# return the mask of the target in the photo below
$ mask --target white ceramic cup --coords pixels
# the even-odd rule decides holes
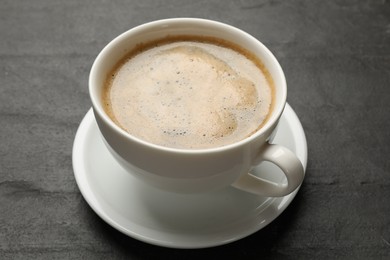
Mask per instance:
[[[286,104],[287,89],[285,77],[281,67],[271,52],[259,41],[243,31],[231,26],[215,21],[191,18],[174,18],[147,23],[134,28],[120,35],[110,42],[99,54],[92,66],[89,79],[89,91],[93,106],[94,115],[106,145],[118,162],[130,173],[151,185],[174,192],[195,193],[206,192],[231,185],[245,191],[264,196],[284,196],[295,190],[303,182],[304,172],[303,166],[296,155],[286,148],[280,145],[268,144],[273,132],[277,125]],[[254,134],[241,141],[221,147],[195,150],[170,148],[152,144],[131,135],[115,124],[105,112],[102,103],[102,92],[107,75],[111,72],[116,63],[138,44],[148,42],[168,35],[199,35],[216,37],[232,42],[241,46],[258,56],[270,72],[275,84],[275,104],[270,117],[263,127]],[[276,183],[256,177],[250,173],[251,168],[257,165],[262,161],[269,161],[281,168],[287,178],[287,182]]]

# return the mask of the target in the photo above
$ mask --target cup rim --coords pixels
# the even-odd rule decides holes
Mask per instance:
[[[271,51],[261,42],[256,38],[244,31],[231,25],[214,20],[199,18],[168,18],[153,21],[138,25],[120,34],[110,41],[99,53],[94,61],[90,71],[88,83],[89,83],[89,94],[95,114],[98,113],[99,117],[112,129],[123,137],[137,143],[149,148],[169,152],[185,154],[194,154],[217,153],[238,148],[253,141],[255,139],[267,132],[270,128],[276,124],[283,112],[287,98],[287,85],[285,76],[280,64]],[[281,86],[278,90],[278,97],[281,101],[274,106],[271,116],[267,120],[264,125],[251,135],[239,141],[222,146],[206,148],[178,148],[163,146],[149,142],[130,134],[113,122],[104,110],[100,100],[100,96],[95,86],[96,71],[99,63],[103,61],[104,55],[121,40],[138,31],[163,25],[167,26],[178,23],[189,23],[187,24],[201,23],[215,27],[226,29],[256,42],[260,47],[266,56],[270,59],[277,70],[277,76],[280,77]]]

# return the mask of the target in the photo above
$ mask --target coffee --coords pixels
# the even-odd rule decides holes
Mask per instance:
[[[115,123],[132,135],[149,142],[159,145],[176,148],[191,149],[199,149],[223,146],[242,140],[256,132],[266,121],[272,110],[274,89],[272,78],[259,59],[252,54],[238,46],[215,38],[196,36],[182,36],[178,37],[168,37],[155,41],[140,45],[124,57],[117,65],[107,79],[103,95],[105,110]]]

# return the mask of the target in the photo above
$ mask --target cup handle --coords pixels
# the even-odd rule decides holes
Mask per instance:
[[[262,148],[259,154],[259,161],[268,161],[273,163],[279,167],[284,173],[287,179],[287,183],[277,183],[255,176],[250,173],[242,174],[232,185],[233,187],[258,195],[273,197],[281,197],[289,194],[295,190],[302,182],[304,177],[304,169],[302,164],[295,154],[285,147],[279,145],[266,143]]]

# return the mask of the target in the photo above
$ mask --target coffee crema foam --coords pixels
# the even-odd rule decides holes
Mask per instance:
[[[200,37],[192,37],[189,39],[166,39],[148,44],[140,47],[119,63],[108,78],[103,97],[106,111],[116,124],[132,135],[149,142],[166,147],[190,149],[199,149],[223,146],[242,140],[256,132],[265,122],[272,108],[273,94],[273,84],[269,74],[259,60],[245,51],[229,45],[222,41]]]

